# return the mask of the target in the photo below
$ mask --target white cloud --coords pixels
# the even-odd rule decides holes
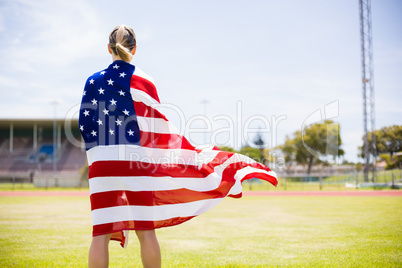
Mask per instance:
[[[3,47],[0,54],[3,59],[7,59],[8,67],[16,71],[33,71],[29,68],[37,68],[43,65],[65,66],[72,63],[78,59],[90,56],[96,56],[95,44],[102,41],[100,32],[101,26],[97,17],[91,6],[84,1],[76,1],[72,4],[68,1],[53,1],[49,0],[35,1],[26,1],[20,0],[12,3],[8,2],[8,13],[3,15],[10,21],[2,35],[4,36],[2,43]],[[7,38],[11,38],[11,43],[8,42]]]
[[[0,91],[2,91],[2,93],[6,93],[6,88],[16,88],[20,86],[21,85],[19,81],[16,79],[12,77],[3,75],[0,74],[0,89],[4,89]],[[9,91],[8,89],[7,91]]]

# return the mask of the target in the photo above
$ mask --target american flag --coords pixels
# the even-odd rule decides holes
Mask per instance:
[[[114,61],[108,68],[89,77],[84,88],[79,119],[79,126],[86,145],[86,150],[89,167],[89,177],[90,195],[93,225],[93,236],[112,233],[112,239],[120,242],[124,247],[127,243],[128,230],[146,230],[176,225],[184,222],[212,208],[226,196],[241,197],[242,191],[241,183],[246,179],[257,178],[265,180],[277,186],[276,174],[267,167],[244,155],[222,151],[215,147],[201,149],[192,145],[167,119],[160,110],[160,103],[153,79],[138,68],[123,61]]]

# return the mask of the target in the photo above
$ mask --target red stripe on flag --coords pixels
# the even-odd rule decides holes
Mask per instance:
[[[190,216],[188,217],[177,217],[169,219],[158,221],[125,221],[109,223],[105,224],[95,225],[93,227],[93,236],[97,236],[111,233],[112,232],[119,232],[125,230],[151,230],[159,228],[177,225],[189,220],[196,216]],[[116,239],[114,239],[120,241],[122,240]]]
[[[261,169],[268,171],[272,171],[269,168],[262,165],[256,162],[256,163],[249,164],[244,162],[237,162],[231,164],[227,167],[225,169],[222,174],[222,180],[229,181],[232,177],[234,180],[234,177],[237,171],[243,168],[248,166]],[[265,173],[260,173],[257,171],[250,173],[243,177],[241,181],[242,182],[247,179],[256,178],[264,180],[269,182],[275,186],[276,186],[278,182],[276,178]]]
[[[157,206],[175,204],[180,204],[210,199],[221,198],[226,197],[235,180],[234,179],[229,181],[222,181],[220,186],[216,189],[210,191],[200,192],[187,189],[182,189],[159,191],[114,191],[95,193],[91,195],[91,210],[119,206],[126,206],[130,205],[137,206]]]
[[[91,196],[91,206],[92,210],[109,207],[130,205],[141,206],[154,206],[185,203],[209,199],[222,198],[226,196],[235,182],[234,176],[238,170],[251,165],[244,162],[238,162],[230,165],[223,171],[221,184],[216,189],[202,192],[182,188],[181,189],[158,191],[124,191],[124,190],[93,193]],[[276,179],[267,174],[256,171],[246,175],[241,181],[253,178],[257,178],[265,180],[275,185],[277,184]],[[241,195],[236,196],[232,195],[230,197],[241,197]]]
[[[198,178],[204,178],[214,171],[209,167],[198,169],[198,167],[193,165],[159,163],[159,164],[137,161],[97,161],[92,164],[89,170],[89,174],[88,175],[89,179],[96,177],[111,177],[115,176],[119,177],[128,176],[145,176],[160,177],[167,176],[181,178],[179,177]]]
[[[169,149],[185,149],[194,150],[194,145],[193,147],[184,136],[176,134],[169,134],[159,133],[140,131],[140,137],[141,146],[146,147],[152,148]]]
[[[247,174],[244,178],[242,178],[241,182],[242,182],[249,179],[256,178],[264,180],[270,183],[276,187],[278,183],[278,182],[276,178],[269,175],[265,173],[255,172]]]
[[[217,154],[214,159],[198,168],[198,166],[184,164],[162,163],[153,163],[137,161],[120,161],[116,160],[110,161],[97,161],[90,165],[88,175],[89,179],[96,177],[111,177],[116,176],[120,177],[127,176],[152,176],[156,177],[167,176],[181,178],[179,177],[188,178],[203,178],[214,172],[215,167],[222,164],[230,158],[235,153],[226,152],[222,151]],[[266,170],[266,168],[258,163],[251,163],[249,166]],[[184,163],[187,159],[183,159]]]
[[[209,169],[213,170],[214,167],[222,164],[226,161],[231,157],[232,157],[234,153],[230,152],[221,151],[215,156],[216,157],[209,162],[207,163],[202,164],[204,169],[206,165]]]
[[[120,177],[129,176],[127,177],[144,176],[149,176],[158,177],[167,176],[181,178],[203,178],[214,172],[215,167],[222,164],[235,154],[233,153],[221,151],[217,154],[213,160],[206,164],[202,164],[200,168],[194,165],[166,163],[153,163],[137,161],[119,161],[115,160],[111,161],[95,161],[89,168],[89,173],[88,175],[89,179],[96,177],[111,177],[115,176]],[[267,171],[272,171],[268,168],[258,162],[246,164],[246,165],[255,168]],[[260,177],[264,175],[272,179],[272,177],[264,173],[257,173],[261,175],[257,176]],[[270,180],[266,180],[275,185],[277,185]],[[247,175],[243,180],[249,179]],[[186,162],[186,159],[182,160]]]
[[[103,196],[98,195],[95,202],[92,198],[95,198],[95,194],[91,195],[91,202],[93,207],[101,207],[110,206],[109,201],[118,199],[125,200],[116,205],[132,205],[130,202],[139,203],[143,202],[154,205],[158,205],[159,200],[154,200],[156,196],[162,199],[160,200],[165,200],[169,199],[173,200],[177,199],[176,194],[181,192],[179,198],[183,199],[181,203],[194,198],[183,194],[186,189],[178,189],[180,190],[148,192],[137,193],[122,191],[117,191],[101,193]],[[187,217],[178,217],[156,221],[123,221],[97,225],[93,225],[93,236],[103,235],[104,234],[113,233],[112,239],[123,242],[124,239],[121,230],[150,230],[158,228],[171,226],[180,224],[196,216],[189,216]],[[222,182],[218,190],[209,191],[208,194],[212,199],[228,192],[235,181],[234,176],[237,171],[247,166],[255,166],[242,162],[237,162],[229,165],[222,173]],[[277,184],[276,179],[264,173],[253,172],[245,176],[242,180],[250,179],[254,177],[263,179],[268,181],[275,185]],[[232,195],[232,197],[241,197],[241,193],[237,195]],[[124,194],[126,198],[121,198],[120,194]]]
[[[155,109],[149,106],[142,102],[140,102],[134,101],[134,107],[136,115],[139,116],[145,117],[158,118],[165,119],[163,120],[168,121],[166,117],[161,113]]]
[[[137,89],[145,92],[154,99],[160,103],[160,101],[158,97],[156,88],[154,84],[148,80],[139,76],[135,75],[132,75],[130,85],[131,88]]]
[[[264,173],[254,172],[246,175],[241,181],[242,182],[249,179],[256,178],[264,180],[271,183],[272,184],[276,187],[278,183],[276,179],[276,178]],[[228,195],[228,197],[236,198],[240,198],[242,197],[242,193],[240,193],[236,195]]]

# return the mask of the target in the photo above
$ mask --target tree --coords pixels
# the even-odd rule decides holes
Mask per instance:
[[[399,166],[401,161],[400,160],[398,157],[398,156],[395,155],[391,157],[389,154],[384,153],[380,155],[379,154],[379,158],[385,161],[386,165],[385,169],[393,169]]]
[[[254,144],[260,152],[260,154],[259,158],[261,163],[265,164],[265,162],[264,147],[265,143],[260,132],[257,132],[257,134],[253,141]]]
[[[230,147],[226,146],[218,146],[218,148],[222,151],[232,152],[236,153],[238,152],[234,149]]]
[[[338,124],[336,124],[331,120],[327,120],[322,123],[318,123],[311,125],[300,131],[295,131],[292,138],[287,135],[284,145],[280,146],[285,158],[286,163],[295,163],[309,166],[306,173],[310,174],[312,166],[321,163],[328,163],[332,157],[333,160],[345,154],[341,147],[342,143]]]
[[[218,146],[219,149],[223,151],[238,153],[245,155],[253,159],[258,162],[261,162],[261,153],[259,149],[248,146],[243,146],[240,151],[236,151],[236,150],[230,147],[226,146]]]
[[[378,130],[375,130],[374,132],[376,136],[376,151],[374,154],[374,148],[370,147],[368,152],[376,157],[377,157],[383,154],[387,154],[391,157],[396,153],[402,151],[402,126],[398,125],[392,125],[394,126],[384,127]],[[364,135],[363,138],[363,145],[359,148],[361,157],[364,158]],[[368,140],[369,144],[371,144],[373,132],[368,132]]]
[[[245,146],[241,148],[240,153],[249,157],[256,161],[261,163],[262,162],[262,158],[261,151],[259,149],[248,146]]]

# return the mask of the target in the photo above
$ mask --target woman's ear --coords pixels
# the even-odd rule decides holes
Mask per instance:
[[[106,45],[108,46],[108,50],[110,54],[112,54],[112,50],[111,49],[110,44]]]
[[[132,55],[135,55],[137,46],[135,45],[131,52]]]

